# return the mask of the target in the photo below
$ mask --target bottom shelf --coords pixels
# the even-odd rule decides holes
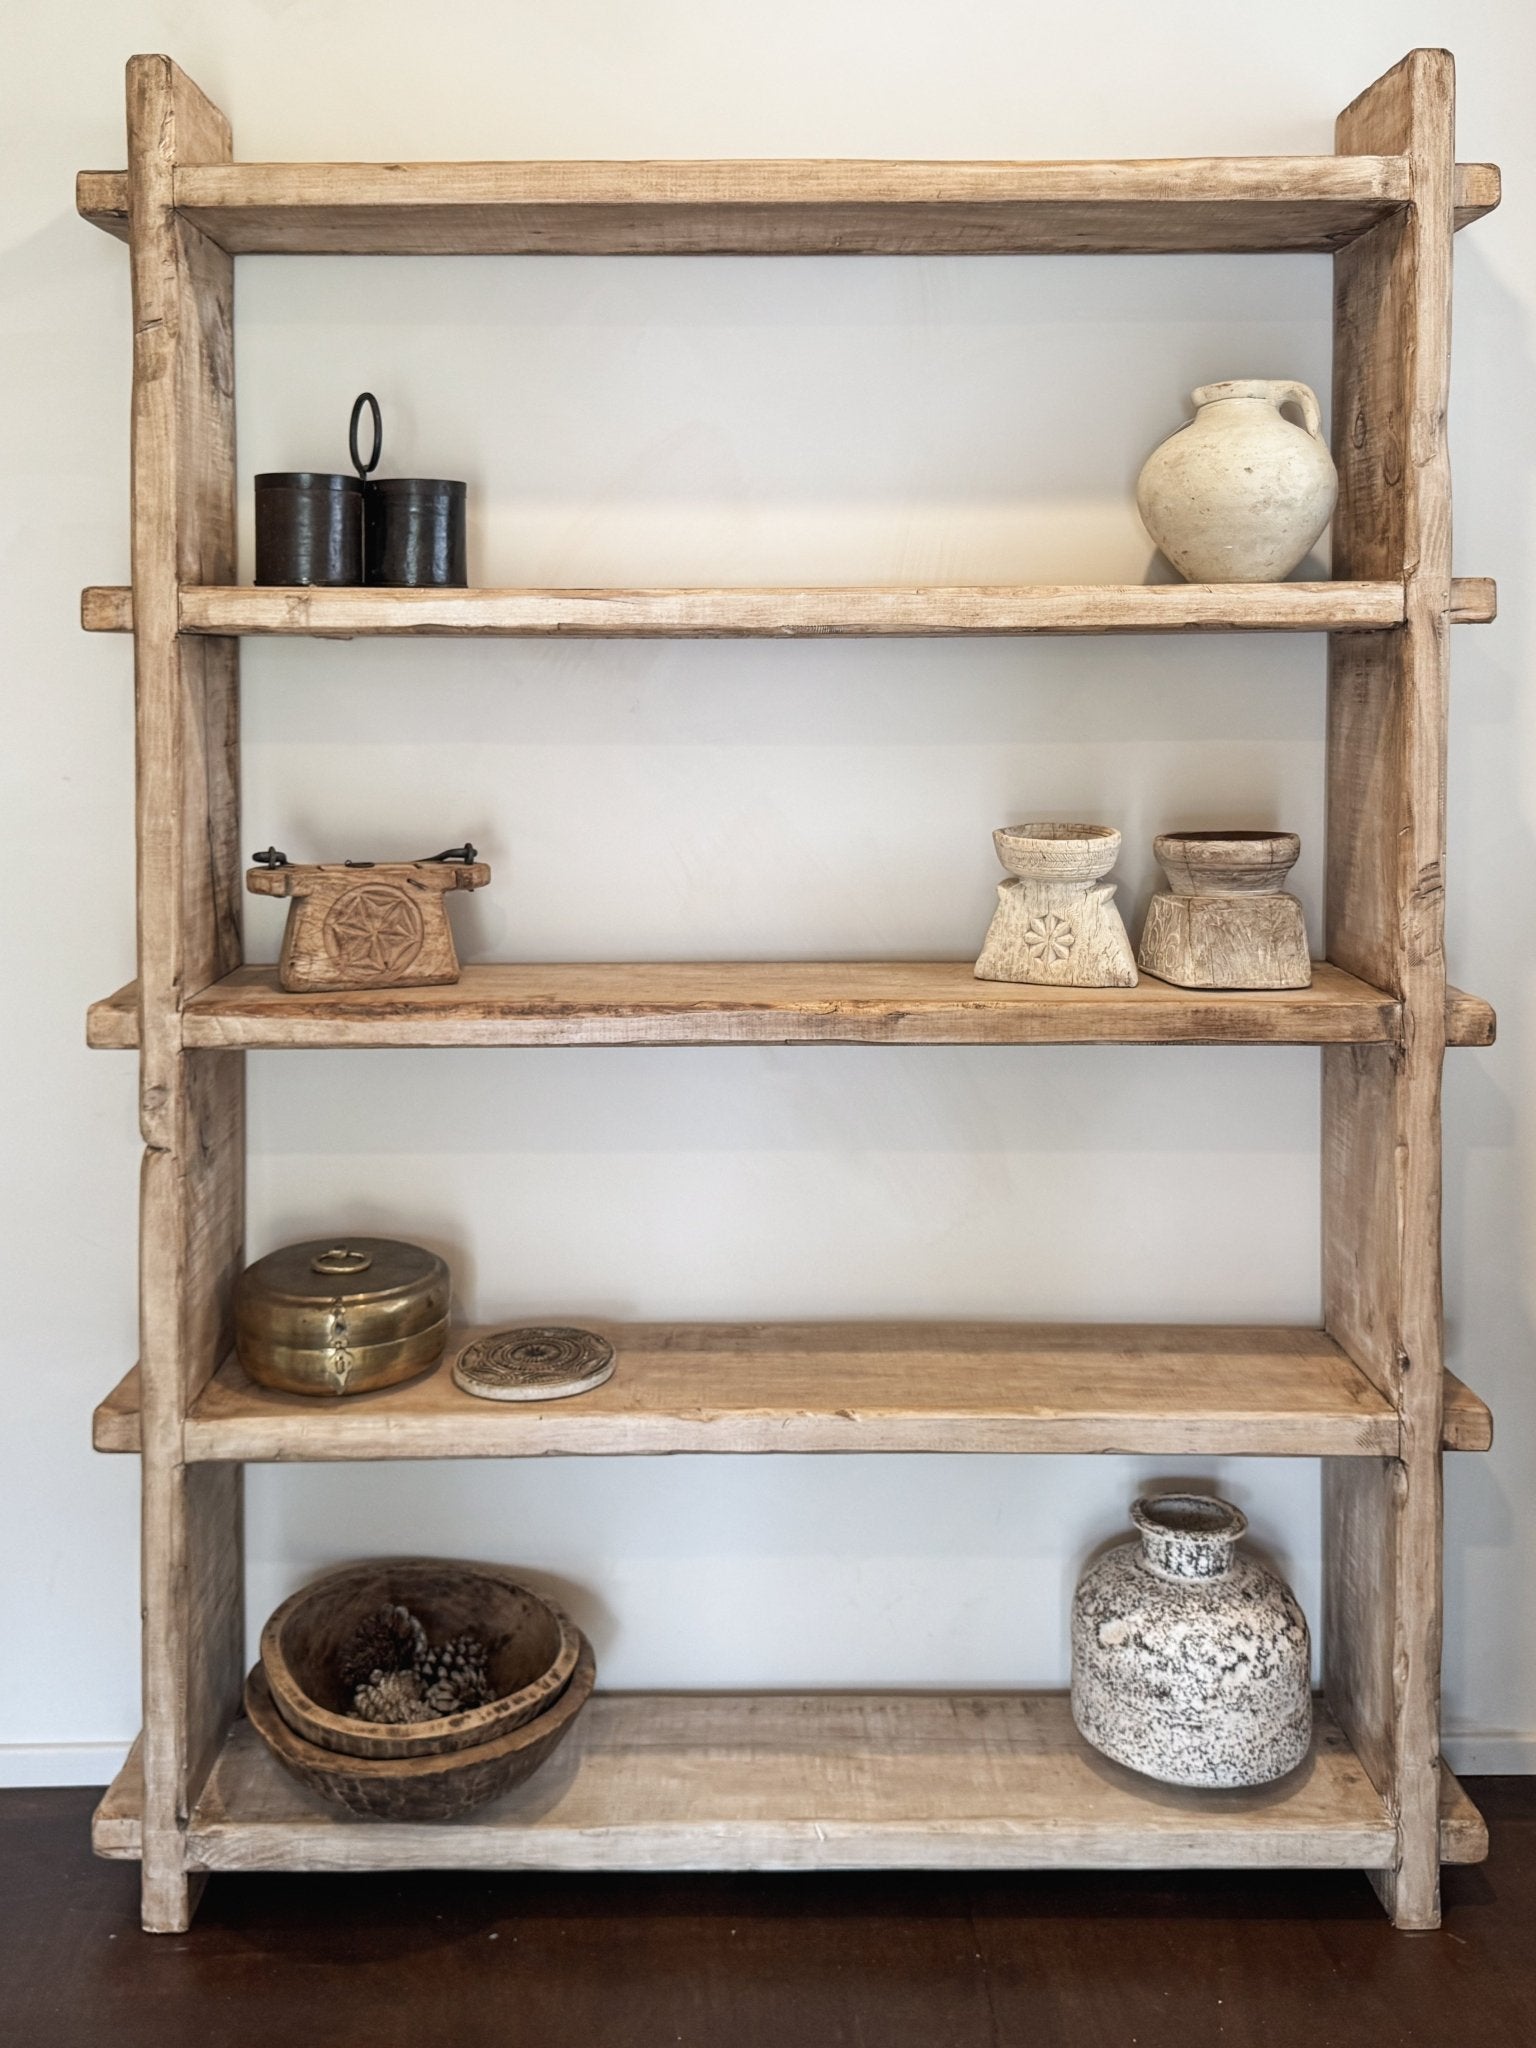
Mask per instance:
[[[1098,1757],[1075,1732],[1065,1695],[597,1694],[558,1754],[530,1783],[466,1820],[442,1825],[356,1821],[329,1809],[285,1776],[243,1717],[234,1723],[186,1830],[188,1867],[197,1870],[393,1870],[415,1868],[703,1870],[843,1868],[1244,1867],[1388,1868],[1396,1845],[1389,1814],[1343,1734],[1320,1701],[1310,1759],[1278,1785],[1241,1793],[1188,1792],[1154,1784]],[[93,1844],[103,1857],[139,1855],[142,1786],[137,1747],[95,1814]],[[1459,1784],[1444,1774],[1440,1849],[1445,1862],[1477,1862],[1487,1853],[1486,1829]]]

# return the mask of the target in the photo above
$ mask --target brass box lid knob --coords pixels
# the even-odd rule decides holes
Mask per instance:
[[[350,1275],[366,1271],[373,1263],[373,1253],[344,1246],[336,1246],[328,1249],[311,1260],[311,1270],[319,1274],[338,1275]]]

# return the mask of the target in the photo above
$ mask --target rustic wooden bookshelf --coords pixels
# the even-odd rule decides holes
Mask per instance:
[[[95,1444],[142,1460],[144,1730],[94,1822],[99,1853],[141,1860],[145,1927],[185,1929],[205,1872],[240,1869],[1227,1866],[1270,1864],[1367,1870],[1399,1927],[1436,1924],[1440,1866],[1485,1853],[1483,1823],[1440,1760],[1441,1454],[1490,1444],[1488,1410],[1443,1367],[1439,1245],[1441,1061],[1445,1047],[1492,1042],[1492,1011],[1444,982],[1442,872],[1449,626],[1493,617],[1492,584],[1451,577],[1446,407],[1453,232],[1498,204],[1498,171],[1454,161],[1451,57],[1415,50],[1340,116],[1335,156],[1085,163],[695,163],[235,164],[226,120],[165,56],[128,64],[128,171],[80,174],[78,210],[128,244],[134,292],[132,588],[85,591],[83,624],[133,634],[137,706],[138,980],[90,1010],[90,1044],[138,1050],[143,1141],[140,1361],[96,1412]],[[1325,630],[1329,636],[1326,953],[1310,989],[1261,995],[977,984],[965,962],[473,965],[454,987],[347,996],[283,996],[271,969],[240,964],[237,659],[242,635],[871,635]],[[1331,582],[1285,585],[430,591],[244,589],[235,584],[233,256],[246,253],[1095,253],[1329,251],[1335,270],[1334,448],[1341,479]],[[863,1323],[615,1326],[624,1371],[582,1402],[510,1409],[461,1396],[445,1371],[379,1396],[312,1404],[253,1387],[230,1356],[230,1287],[243,1262],[246,1048],[610,1044],[1289,1044],[1322,1048],[1324,1327]],[[1285,1454],[1323,1459],[1324,1689],[1310,1761],[1279,1785],[1250,1793],[1184,1794],[1132,1776],[1087,1750],[1060,1695],[597,1696],[555,1763],[530,1786],[452,1828],[345,1820],[287,1781],[242,1718],[244,1462],[729,1451]]]

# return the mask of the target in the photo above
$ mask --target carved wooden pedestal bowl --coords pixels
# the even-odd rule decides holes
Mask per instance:
[[[1169,883],[1169,891],[1152,899],[1140,942],[1139,963],[1143,969],[1174,985],[1195,988],[1264,989],[1309,987],[1312,970],[1302,905],[1283,885],[1301,850],[1298,836],[1289,832],[1234,830],[1161,834],[1154,841],[1154,851]]]

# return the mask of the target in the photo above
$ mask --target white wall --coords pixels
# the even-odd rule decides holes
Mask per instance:
[[[132,974],[130,649],[75,629],[78,587],[127,579],[128,280],[124,250],[73,217],[74,170],[122,164],[121,62],[132,50],[168,50],[229,114],[244,158],[783,155],[1024,157],[1328,151],[1334,112],[1415,42],[1447,42],[1461,58],[1462,155],[1502,159],[1510,199],[1457,246],[1457,571],[1501,578],[1502,621],[1455,638],[1448,935],[1452,978],[1498,1003],[1500,1045],[1447,1063],[1447,1290],[1452,1362],[1496,1407],[1498,1448],[1449,1471],[1447,1698],[1462,1767],[1536,1763],[1536,1615],[1512,1594],[1536,1567],[1536,1400],[1530,1391],[1531,1067],[1531,668],[1533,28],[1525,1],[1294,0],[1283,19],[1207,0],[1021,8],[1014,0],[782,0],[772,9],[684,0],[466,0],[429,10],[402,0],[76,0],[9,24],[3,227],[6,718],[6,951],[3,1620],[13,1681],[0,1694],[0,1777],[99,1778],[136,1724],[136,1469],[87,1451],[88,1410],[133,1358],[135,1138],[132,1059],[83,1051],[83,1007]],[[1201,380],[1235,374],[1329,379],[1328,264],[1322,257],[1155,259],[243,261],[238,285],[241,509],[255,469],[343,465],[347,406],[365,384],[384,401],[389,469],[469,478],[473,581],[574,583],[1140,579],[1152,559],[1129,496],[1137,468]],[[471,958],[964,955],[980,942],[996,880],[989,830],[1019,815],[1090,815],[1124,829],[1123,900],[1138,921],[1159,827],[1236,821],[1301,831],[1300,887],[1318,936],[1323,645],[1320,639],[794,644],[247,643],[245,841],[309,858],[418,853],[471,834],[496,870],[459,925]],[[447,1252],[474,1317],[902,1314],[1309,1319],[1317,1315],[1317,1055],[1304,1051],[823,1049],[253,1055],[250,1251],[351,1223],[421,1238]],[[1236,1497],[1317,1616],[1317,1467],[1304,1463],[873,1458],[252,1469],[249,1482],[252,1622],[316,1566],[386,1547],[502,1555],[564,1593],[617,1686],[1060,1682],[1071,1581],[1145,1476],[1204,1478]],[[282,906],[250,904],[251,955],[275,954]]]

